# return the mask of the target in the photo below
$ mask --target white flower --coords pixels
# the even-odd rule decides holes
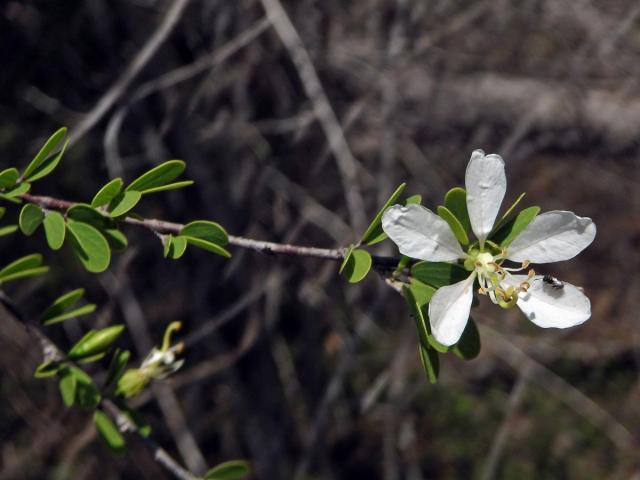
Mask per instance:
[[[551,211],[537,216],[506,248],[498,252],[495,245],[486,241],[492,230],[506,190],[506,179],[503,159],[496,154],[487,155],[481,150],[474,150],[465,174],[466,201],[472,230],[479,242],[464,252],[446,221],[422,205],[392,206],[382,216],[382,226],[387,235],[397,244],[401,253],[412,258],[437,262],[465,261],[465,267],[471,272],[468,278],[460,282],[439,288],[430,300],[429,313],[432,332],[437,341],[448,346],[458,343],[468,320],[473,296],[474,280],[478,280],[480,293],[489,296],[493,302],[507,308],[517,305],[532,322],[544,328],[552,327],[565,328],[577,325],[587,320],[591,314],[590,301],[578,287],[565,283],[559,288],[544,281],[531,270],[525,275],[516,275],[511,272],[527,269],[530,263],[549,263],[571,259],[589,245],[595,237],[596,227],[590,218],[579,217],[569,211]],[[508,268],[501,266],[506,259],[521,264],[518,268]]]

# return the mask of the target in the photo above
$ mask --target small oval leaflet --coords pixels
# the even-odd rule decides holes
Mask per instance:
[[[64,218],[59,212],[51,211],[45,214],[43,221],[43,225],[47,242],[49,246],[52,250],[57,250],[61,248],[64,242],[66,230]]]
[[[91,207],[96,208],[109,204],[120,192],[123,186],[123,181],[119,177],[112,180],[106,184],[97,192],[93,198],[91,203]]]
[[[27,203],[22,207],[19,217],[19,225],[21,230],[25,235],[29,236],[33,234],[43,221],[45,215],[41,208],[36,205],[31,203]]]
[[[184,161],[180,160],[170,160],[151,169],[130,183],[126,189],[127,191],[134,190],[142,193],[146,193],[152,190],[166,185],[183,173],[186,165]]]
[[[103,235],[94,227],[86,223],[72,220],[68,220],[67,226],[71,235],[68,236],[73,250],[77,257],[88,271],[94,273],[99,273],[105,270],[109,265],[111,256],[111,252],[107,241]]]
[[[108,416],[102,410],[96,410],[94,413],[94,423],[101,438],[110,449],[116,453],[123,453],[125,446],[125,442],[124,438],[118,429]]]
[[[231,460],[219,464],[206,472],[205,476],[205,480],[240,480],[245,478],[250,473],[249,464],[243,460]]]

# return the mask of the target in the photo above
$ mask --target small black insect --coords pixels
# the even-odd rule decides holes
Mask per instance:
[[[547,274],[543,276],[543,282],[555,289],[559,290],[564,288],[564,283],[555,277]]]

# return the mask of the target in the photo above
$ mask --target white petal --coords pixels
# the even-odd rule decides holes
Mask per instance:
[[[432,333],[435,339],[442,344],[448,346],[453,345],[458,342],[464,330],[468,320],[473,296],[473,282],[475,278],[475,274],[471,274],[467,279],[457,283],[439,288],[432,297],[429,303],[428,311]]]
[[[482,150],[474,150],[466,170],[465,181],[467,196],[467,207],[473,232],[482,244],[492,229],[506,191],[506,178],[503,159],[499,155],[491,154],[486,156]]]
[[[576,216],[573,212],[563,211],[551,211],[537,216],[515,239],[508,248],[508,259],[518,262],[528,260],[534,263],[547,263],[567,260],[572,258],[593,242],[596,232],[596,226],[590,218]]]
[[[400,253],[413,258],[432,261],[453,261],[463,257],[464,253],[447,223],[441,218],[426,208],[416,204],[411,204],[407,206],[395,205],[386,210],[382,218],[382,225],[384,232],[398,245]]]
[[[529,281],[531,288],[525,293],[520,293],[517,304],[527,318],[537,325],[543,328],[566,328],[578,325],[589,319],[591,315],[591,306],[589,300],[577,286],[564,282],[563,288],[558,289],[543,282],[542,276],[537,276]],[[527,276],[516,275],[511,278],[516,281],[525,281]]]

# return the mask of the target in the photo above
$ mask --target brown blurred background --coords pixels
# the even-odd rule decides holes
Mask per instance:
[[[229,262],[203,251],[190,251],[178,262],[163,259],[160,242],[150,232],[128,229],[131,249],[115,257],[109,272],[96,276],[83,272],[68,251],[45,253],[53,272],[43,280],[19,282],[8,289],[26,311],[35,313],[62,292],[81,285],[100,307],[97,315],[50,329],[59,344],[69,345],[89,328],[126,322],[130,335],[121,342],[140,360],[172,319],[184,320],[185,368],[136,402],[152,424],[157,440],[194,471],[230,458],[249,458],[255,479],[640,479],[637,441],[640,424],[639,266],[640,3],[627,0],[424,1],[420,0],[289,0],[283,5],[302,42],[298,43],[274,0],[193,0],[181,11],[175,2],[150,0],[0,1],[0,168],[26,164],[43,140],[61,125],[69,126],[76,142],[55,174],[34,186],[33,192],[86,202],[111,177],[130,179],[166,159],[183,158],[195,187],[145,198],[138,211],[147,216],[182,222],[203,217],[221,222],[232,234],[332,248],[349,245],[401,180],[433,209],[449,188],[462,184],[466,162],[475,147],[501,154],[507,162],[507,203],[526,190],[525,204],[572,211],[593,218],[599,230],[594,244],[574,261],[550,266],[545,272],[584,287],[594,306],[590,322],[569,331],[535,329],[516,311],[503,311],[483,300],[474,315],[481,329],[483,352],[472,363],[446,356],[438,385],[428,385],[417,358],[415,329],[402,299],[374,274],[355,287],[337,276],[337,264],[302,258],[265,256],[237,249]],[[31,378],[41,355],[16,323],[4,315],[0,329],[0,479],[169,478],[134,438],[126,456],[112,457],[96,439],[90,417],[62,405],[55,382]],[[1,239],[1,263],[46,247],[41,231],[28,240],[18,234]],[[374,251],[394,255],[394,247],[387,241]],[[144,51],[155,34],[160,42]]]

